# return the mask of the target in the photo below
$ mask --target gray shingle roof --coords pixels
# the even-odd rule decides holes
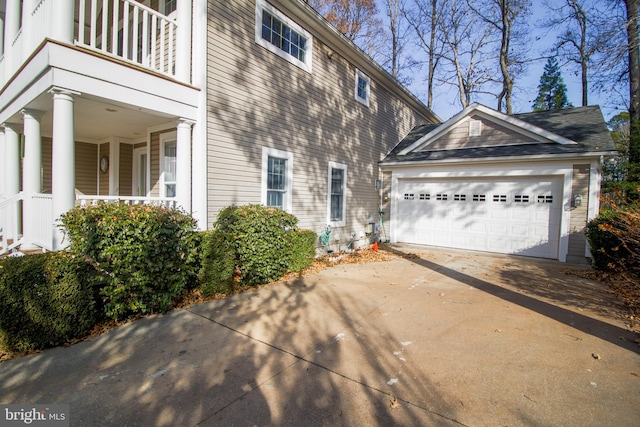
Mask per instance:
[[[601,112],[599,106],[588,106],[575,108],[540,112],[535,112],[516,114],[512,117],[523,121],[574,141],[579,144],[564,145],[555,143],[536,143],[517,145],[491,146],[449,150],[439,150],[411,152],[403,156],[399,156],[400,152],[442,124],[433,124],[416,126],[385,158],[380,164],[404,162],[425,162],[449,160],[480,160],[484,158],[501,158],[531,156],[577,155],[592,154],[615,151],[615,147]]]

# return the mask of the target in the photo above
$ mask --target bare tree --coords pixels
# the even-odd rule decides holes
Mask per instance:
[[[523,21],[530,12],[530,0],[487,0],[481,1],[467,0],[467,4],[483,21],[492,26],[500,34],[499,55],[499,67],[502,79],[502,88],[497,97],[498,102],[497,109],[508,114],[513,114],[512,101],[514,86],[514,78],[523,71],[524,60],[522,56],[524,51],[524,41],[526,34]],[[516,49],[514,44],[521,44],[522,49]]]
[[[628,53],[629,77],[629,93],[630,101],[629,105],[630,121],[630,136],[629,157],[630,163],[636,164],[640,163],[640,60],[639,47],[638,12],[639,0],[625,0],[626,12],[627,45]],[[636,167],[634,171],[633,181],[640,181],[640,167]]]
[[[549,16],[545,26],[552,29],[557,28],[563,28],[554,47],[557,51],[559,57],[577,66],[580,71],[582,96],[582,106],[588,105],[589,82],[593,56],[604,48],[604,30],[601,10],[596,7],[598,2],[594,0],[565,0],[559,5],[555,2],[548,2]]]
[[[375,0],[309,0],[309,4],[313,7],[321,14],[343,34],[357,45],[368,54],[373,57],[379,57],[381,48],[380,42],[383,37],[383,26]]]
[[[433,86],[437,68],[441,57],[444,45],[438,36],[438,31],[440,28],[441,13],[445,0],[413,0],[402,12],[415,34],[415,43],[418,48],[425,52],[427,59],[427,107],[431,109],[433,104]]]
[[[394,77],[406,84],[410,83],[411,78],[402,73],[417,64],[405,51],[409,41],[410,26],[407,22],[405,16],[401,11],[406,10],[405,0],[381,0],[388,20],[388,35],[390,44],[387,49],[386,59],[383,63]]]
[[[443,68],[439,78],[443,83],[456,85],[460,103],[463,109],[470,104],[475,93],[489,93],[481,89],[488,83],[495,82],[493,68],[490,64],[496,57],[492,52],[492,47],[496,42],[494,29],[474,14],[470,13],[465,3],[454,0],[447,0],[441,5],[442,15],[439,25],[439,35],[445,48],[442,54]]]

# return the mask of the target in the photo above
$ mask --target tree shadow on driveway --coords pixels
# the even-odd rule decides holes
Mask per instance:
[[[561,307],[560,304],[577,306],[579,311],[581,306],[611,318],[611,313],[607,308],[620,309],[612,297],[606,298],[606,291],[597,292],[591,287],[580,288],[575,282],[586,280],[570,275],[560,280],[556,275],[545,273],[543,269],[538,269],[536,274],[524,267],[529,263],[559,263],[556,261],[520,258],[520,262],[511,264],[505,262],[501,270],[498,262],[492,264],[492,268],[497,270],[491,280],[501,284],[493,283],[452,268],[454,264],[449,261],[446,265],[420,257],[409,256],[400,249],[385,248],[391,252],[404,257],[414,263],[479,290],[547,317],[561,323],[625,349],[640,354],[640,345],[635,341],[639,338],[635,332],[615,325],[597,318]],[[557,269],[559,265],[553,265]],[[534,294],[528,295],[523,292]]]

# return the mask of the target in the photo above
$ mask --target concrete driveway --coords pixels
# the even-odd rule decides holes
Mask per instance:
[[[398,249],[420,255],[380,263],[339,265],[306,277],[161,316],[143,319],[68,348],[58,348],[0,364],[0,403],[70,403],[71,426],[172,426],[329,425],[378,426],[400,425],[469,426],[636,426],[640,417],[640,350],[635,333],[629,331],[620,316],[623,307],[599,284],[562,271],[583,267],[546,260],[404,246]]]

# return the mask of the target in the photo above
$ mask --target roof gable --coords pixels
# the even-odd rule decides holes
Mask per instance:
[[[555,158],[559,156],[598,157],[616,154],[616,149],[599,107],[592,106],[550,111],[523,113],[512,116],[508,116],[480,105],[474,104],[444,123],[416,126],[407,136],[394,147],[380,164],[385,165],[403,165],[438,162],[494,161],[522,159],[538,159]],[[497,132],[499,137],[507,139],[501,142],[499,138],[475,145],[462,138],[454,138],[457,126],[466,131],[468,136],[468,123],[464,129],[464,123],[471,119],[481,120],[483,129],[489,132]]]
[[[575,141],[550,132],[538,126],[519,119],[513,116],[506,115],[479,104],[475,103],[466,108],[456,115],[399,152],[399,156],[415,152],[433,150],[439,150],[464,149],[468,148],[527,144],[536,143],[553,143],[565,145],[576,144]],[[480,129],[479,135],[472,136],[470,126]]]

